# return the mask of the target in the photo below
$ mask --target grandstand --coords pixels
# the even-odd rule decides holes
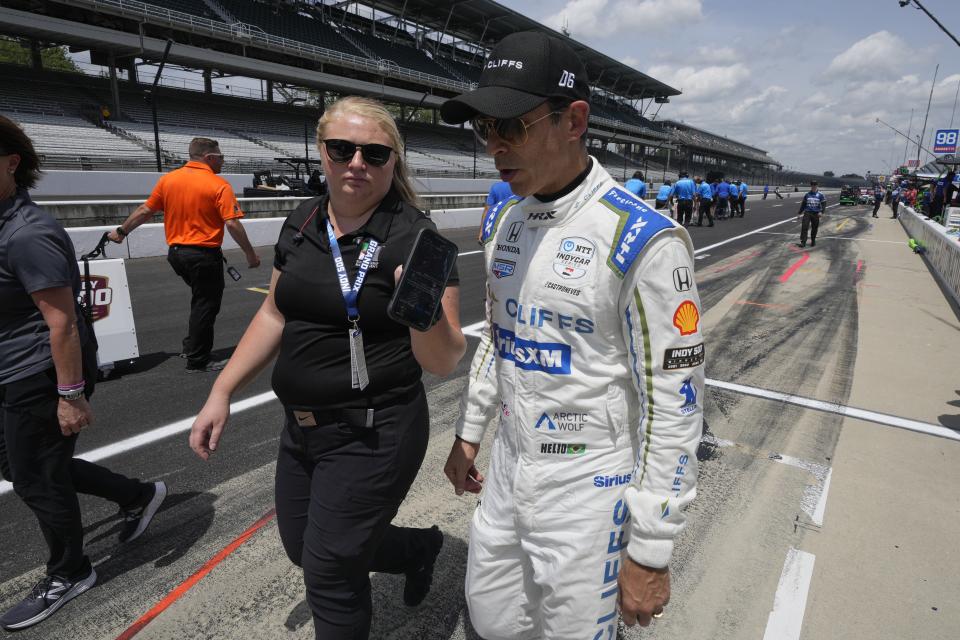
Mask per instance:
[[[237,173],[277,167],[276,159],[314,155],[313,129],[321,107],[342,94],[373,95],[398,110],[410,165],[415,175],[490,178],[497,176],[493,163],[477,146],[469,129],[437,125],[437,108],[446,99],[475,85],[489,46],[511,32],[546,28],[535,21],[490,0],[440,3],[417,0],[379,0],[372,6],[323,0],[5,0],[0,10],[0,33],[30,43],[34,50],[52,43],[90,51],[91,59],[105,69],[101,77],[43,70],[36,55],[32,67],[0,65],[0,111],[21,122],[34,139],[48,169],[156,170],[157,158],[152,107],[143,99],[153,77],[138,77],[137,64],[156,64],[168,39],[172,41],[168,65],[204,74],[203,91],[160,87],[156,93],[160,162],[165,170],[185,162],[187,144],[195,135],[217,138],[226,156],[225,171]],[[585,61],[594,91],[588,135],[592,149],[618,178],[638,170],[661,172],[663,177],[674,175],[682,162],[709,157],[755,172],[776,164],[764,151],[677,123],[656,123],[645,115],[651,106],[680,92],[577,41],[567,40]],[[263,99],[241,98],[212,92],[212,75],[252,77],[267,83]],[[293,95],[310,95],[313,106],[293,104]],[[110,107],[110,118],[99,117],[103,105]]]

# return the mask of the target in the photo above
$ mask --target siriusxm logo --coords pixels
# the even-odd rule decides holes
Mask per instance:
[[[594,486],[598,488],[606,488],[614,486],[619,486],[627,484],[631,481],[632,476],[631,472],[626,474],[602,475],[594,476],[593,481]]]
[[[502,328],[495,324],[493,328],[493,334],[495,347],[500,358],[512,362],[520,369],[563,375],[569,375],[571,371],[571,365],[572,355],[570,346],[562,343],[543,343],[517,338],[514,332]]]
[[[648,223],[640,217],[637,217],[623,235],[613,259],[620,265],[624,265],[632,249],[633,244],[641,234],[642,230]]]
[[[541,328],[545,324],[563,330],[572,330],[578,333],[590,334],[594,332],[594,322],[586,318],[579,318],[542,308],[526,306],[511,297],[505,303],[505,310],[509,316],[516,319],[518,324]]]

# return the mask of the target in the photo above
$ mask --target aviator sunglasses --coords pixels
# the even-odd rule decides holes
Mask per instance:
[[[360,149],[363,160],[370,165],[378,167],[384,166],[389,160],[393,149],[388,146],[374,143],[358,144],[346,140],[336,139],[328,139],[323,141],[326,147],[328,155],[333,162],[340,164],[348,163],[353,159],[358,148]]]
[[[512,146],[521,146],[528,141],[528,130],[536,124],[550,116],[562,113],[565,109],[552,111],[528,123],[517,117],[513,118],[499,119],[484,117],[471,118],[471,125],[480,143],[486,145],[491,133],[495,132],[500,139]]]

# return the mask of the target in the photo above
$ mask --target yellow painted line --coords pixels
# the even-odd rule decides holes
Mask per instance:
[[[250,287],[246,290],[261,293],[265,295],[269,295],[269,290],[267,289],[256,287]]]
[[[839,231],[850,221],[849,217],[838,224],[835,231]]]

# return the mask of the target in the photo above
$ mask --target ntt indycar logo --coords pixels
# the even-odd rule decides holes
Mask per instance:
[[[499,357],[507,361],[513,362],[517,368],[533,371],[540,371],[551,374],[566,375],[571,374],[571,346],[560,343],[543,343],[517,338],[514,332],[502,328],[495,324],[493,328],[494,343]]]

